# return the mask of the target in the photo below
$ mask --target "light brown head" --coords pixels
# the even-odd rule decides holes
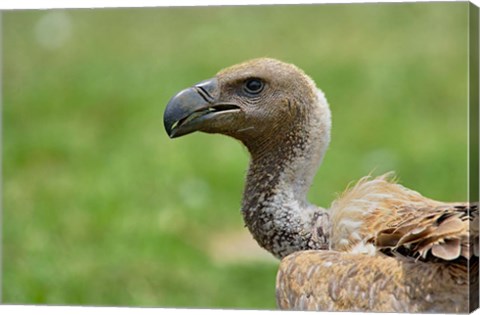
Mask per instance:
[[[248,61],[222,70],[213,78],[202,82],[180,92],[171,99],[165,111],[164,120],[166,130],[170,137],[178,137],[196,131],[201,131],[209,133],[221,133],[235,138],[243,142],[252,153],[286,140],[293,133],[301,132],[312,118],[313,113],[318,110],[319,96],[318,90],[313,82],[304,72],[293,65],[284,63],[275,59],[261,58]],[[327,122],[329,130],[329,112]]]
[[[330,137],[330,111],[322,92],[318,90],[313,82],[303,71],[292,65],[272,59],[261,58],[249,61],[220,71],[215,77],[180,92],[169,101],[164,116],[164,122],[166,130],[170,137],[178,137],[196,131],[225,134],[240,140],[250,151],[251,159],[247,175],[242,204],[242,212],[246,225],[259,244],[277,257],[283,257],[294,251],[312,248],[324,248],[326,242],[314,240],[312,236],[316,216],[323,210],[308,203],[306,199],[308,189],[328,145]]]

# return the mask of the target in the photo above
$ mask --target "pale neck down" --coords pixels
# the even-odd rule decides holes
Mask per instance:
[[[325,244],[318,244],[316,238],[312,239],[316,217],[324,213],[324,209],[310,204],[307,200],[307,194],[317,170],[322,160],[330,140],[331,119],[328,104],[322,92],[318,90],[316,103],[298,127],[269,151],[258,155],[251,151],[251,159],[246,181],[242,205],[242,213],[247,226],[258,243],[277,257],[281,258],[295,251],[318,248],[322,248]]]

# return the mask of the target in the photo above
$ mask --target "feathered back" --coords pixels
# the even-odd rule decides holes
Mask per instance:
[[[474,222],[478,223],[478,205],[471,205],[463,203],[444,203],[432,200],[395,182],[391,173],[385,175],[372,179],[368,177],[363,178],[333,203],[329,211],[331,218],[330,234],[331,238],[331,249],[340,251],[363,252],[373,254],[377,249],[389,255],[399,254],[406,257],[413,257],[419,259],[433,259],[452,260],[462,257],[468,259],[472,256],[472,252],[476,252],[478,257],[478,227],[476,237],[472,237],[472,241],[477,239],[476,245],[469,240],[470,224]]]

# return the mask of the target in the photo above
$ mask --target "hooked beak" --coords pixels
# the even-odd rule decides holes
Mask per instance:
[[[164,113],[164,126],[166,131],[170,138],[180,137],[198,130],[202,130],[214,118],[227,113],[240,110],[238,105],[218,102],[218,82],[216,78],[212,78],[201,82],[189,88],[182,90],[169,100]]]

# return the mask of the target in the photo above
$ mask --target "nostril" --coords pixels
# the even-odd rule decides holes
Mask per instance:
[[[209,103],[213,103],[214,99],[203,87],[199,86],[194,86],[194,87],[196,91],[205,101],[205,102]]]
[[[195,87],[203,93],[207,99],[212,100],[214,100],[217,93],[218,86],[218,82],[216,78],[211,78],[213,79],[204,80],[197,84],[195,84]]]

